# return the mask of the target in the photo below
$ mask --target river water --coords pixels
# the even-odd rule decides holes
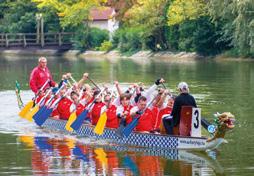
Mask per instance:
[[[202,110],[202,116],[212,121],[214,112],[232,112],[236,117],[236,128],[225,136],[229,144],[223,144],[218,150],[207,152],[172,151],[170,156],[155,156],[152,151],[136,151],[120,150],[116,147],[109,147],[108,145],[87,139],[80,140],[73,137],[44,131],[32,123],[18,117],[18,108],[14,90],[15,80],[20,81],[22,90],[21,94],[23,102],[27,102],[33,97],[32,92],[28,90],[28,81],[30,72],[37,63],[37,57],[15,57],[10,56],[6,58],[0,58],[0,130],[0,175],[188,175],[254,175],[254,169],[254,132],[253,128],[254,120],[253,116],[254,112],[254,61],[217,61],[213,60],[191,61],[169,61],[160,59],[139,59],[135,60],[125,59],[80,59],[74,58],[70,60],[56,57],[48,57],[48,65],[55,80],[59,80],[64,72],[72,72],[74,78],[79,79],[83,72],[89,72],[94,81],[101,84],[106,83],[112,83],[115,79],[124,84],[136,82],[142,82],[147,86],[152,85],[157,78],[162,77],[166,80],[166,86],[176,93],[176,85],[181,81],[185,81],[189,84],[190,90],[196,99],[198,105]]]

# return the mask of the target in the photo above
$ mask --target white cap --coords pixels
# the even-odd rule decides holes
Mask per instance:
[[[189,87],[188,89],[188,84],[185,82],[180,82],[178,85],[178,89],[183,90],[184,90],[188,91]]]

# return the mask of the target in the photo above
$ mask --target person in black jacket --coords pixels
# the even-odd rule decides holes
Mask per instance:
[[[166,130],[167,134],[173,134],[173,127],[178,127],[180,122],[180,120],[181,110],[182,106],[188,106],[197,107],[196,102],[193,96],[189,94],[189,88],[187,83],[185,82],[180,82],[178,85],[178,89],[180,93],[175,99],[172,112],[171,112],[170,116],[163,118],[163,123]]]

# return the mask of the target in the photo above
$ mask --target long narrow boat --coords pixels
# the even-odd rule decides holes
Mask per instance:
[[[65,129],[66,121],[62,120],[57,120],[49,118],[43,125],[43,127],[49,130],[57,131],[63,133],[67,133],[72,135],[76,135],[78,137],[86,137],[91,138],[97,140],[106,140],[107,142],[121,145],[125,145],[139,147],[144,147],[160,149],[179,149],[202,150],[208,150],[206,149],[212,150],[218,148],[224,141],[224,137],[226,130],[224,131],[224,135],[216,136],[212,139],[208,139],[208,137],[200,137],[178,136],[169,135],[155,134],[147,133],[133,132],[127,137],[119,137],[116,132],[116,129],[105,128],[103,135],[98,135],[93,132],[94,126],[89,125],[87,124],[83,124],[79,131],[70,133]]]

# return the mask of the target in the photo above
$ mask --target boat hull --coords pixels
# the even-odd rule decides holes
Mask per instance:
[[[211,142],[207,142],[207,138],[203,137],[198,138],[196,137],[187,137],[177,136],[165,135],[145,133],[141,133],[135,132],[131,133],[129,137],[119,137],[116,132],[116,129],[105,128],[104,133],[99,136],[93,132],[94,127],[87,124],[83,124],[79,131],[70,133],[65,129],[66,121],[62,120],[47,119],[43,126],[45,128],[51,130],[59,131],[62,133],[67,133],[81,137],[86,137],[93,138],[97,140],[105,140],[108,142],[121,145],[126,145],[138,147],[158,148],[165,149],[183,149],[200,150],[213,149],[218,147],[222,143],[221,140],[215,140]]]

